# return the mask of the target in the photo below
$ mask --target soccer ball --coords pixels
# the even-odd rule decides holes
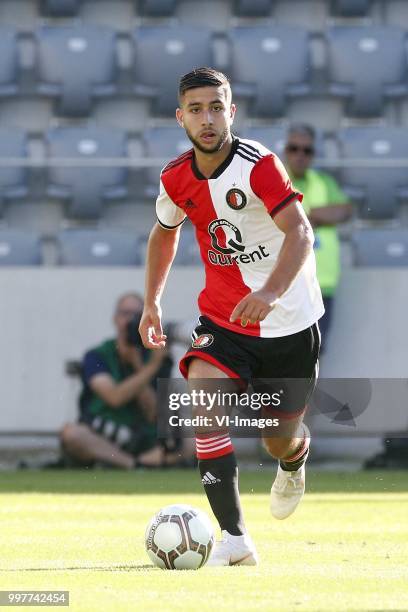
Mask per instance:
[[[149,557],[154,564],[162,569],[197,569],[203,566],[209,558],[214,542],[214,532],[209,519],[204,512],[183,504],[175,504],[163,508],[152,518],[147,527],[145,537],[146,550]]]

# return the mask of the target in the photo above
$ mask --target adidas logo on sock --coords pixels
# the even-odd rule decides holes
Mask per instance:
[[[212,474],[210,472],[206,472],[203,477],[202,479],[202,483],[205,485],[209,485],[219,483],[217,482],[221,482],[221,479],[216,477]]]

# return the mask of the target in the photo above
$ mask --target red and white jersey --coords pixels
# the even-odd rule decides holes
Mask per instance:
[[[157,217],[161,226],[168,229],[178,227],[188,216],[195,228],[197,240],[206,272],[206,286],[200,294],[198,303],[200,312],[219,325],[239,333],[263,337],[280,337],[296,333],[315,323],[324,312],[320,288],[316,276],[314,252],[311,252],[289,289],[280,297],[274,308],[262,322],[242,327],[239,320],[230,324],[229,318],[235,306],[245,295],[262,287],[274,268],[285,235],[274,222],[275,215],[296,200],[302,201],[302,194],[295,192],[285,169],[278,157],[258,142],[244,139],[234,139],[230,154],[209,179],[202,175],[196,165],[193,148],[169,163],[162,171],[160,189],[156,204]]]

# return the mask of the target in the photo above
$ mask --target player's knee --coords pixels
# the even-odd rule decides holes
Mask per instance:
[[[290,446],[291,440],[280,438],[276,438],[266,437],[262,440],[265,448],[270,455],[277,459],[280,459],[286,456]]]

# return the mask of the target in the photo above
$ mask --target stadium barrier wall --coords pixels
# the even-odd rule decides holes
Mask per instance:
[[[0,432],[56,432],[66,421],[76,419],[79,382],[65,374],[66,360],[79,359],[85,351],[113,333],[112,312],[115,301],[122,292],[133,290],[143,292],[144,272],[142,268],[111,268],[107,269],[73,268],[5,268],[0,271],[1,300],[0,305],[0,369],[2,396],[2,408],[0,412]],[[406,323],[406,304],[408,293],[408,276],[404,269],[394,270],[345,268],[343,272],[326,353],[321,364],[321,377],[340,377],[401,378],[400,385],[407,387],[407,365],[408,327]],[[179,268],[172,270],[163,301],[164,320],[191,322],[192,326],[197,315],[196,298],[203,285],[203,271],[198,268]],[[374,433],[389,429],[408,429],[407,406],[393,405],[394,399],[377,395],[377,403],[369,413],[361,414],[359,426]]]

